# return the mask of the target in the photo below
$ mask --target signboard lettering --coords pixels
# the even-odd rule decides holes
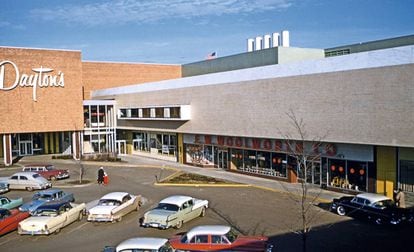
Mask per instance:
[[[60,71],[56,75],[48,74],[54,71],[54,70],[50,68],[45,68],[41,66],[38,68],[34,68],[31,70],[35,73],[27,74],[23,73],[21,76],[18,68],[16,64],[8,60],[4,61],[0,62],[0,91],[7,91],[12,90],[18,87],[32,87],[33,92],[32,93],[33,101],[37,101],[37,88],[56,87],[64,87],[64,73]],[[5,65],[11,65],[13,70],[14,70],[15,78],[13,83],[5,83],[6,77],[6,72]]]

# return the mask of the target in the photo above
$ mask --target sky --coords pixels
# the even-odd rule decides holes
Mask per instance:
[[[0,0],[0,46],[81,50],[83,61],[102,61],[182,64],[205,60],[208,54],[216,52],[217,58],[247,52],[247,39],[288,29],[290,36],[290,47],[325,48],[370,41],[414,34],[414,0],[408,0]]]

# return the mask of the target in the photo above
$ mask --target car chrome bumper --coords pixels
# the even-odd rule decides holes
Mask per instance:
[[[67,173],[63,174],[60,174],[55,177],[58,179],[63,179],[68,178],[71,176]]]
[[[166,225],[154,222],[149,222],[147,223],[142,223],[141,225],[144,227],[150,227],[162,229],[166,229],[169,227]]]
[[[87,221],[98,222],[110,222],[114,221],[114,218],[112,217],[96,216],[88,216],[87,219]]]
[[[29,231],[27,230],[23,230],[19,229],[18,232],[18,234],[23,235],[48,235],[51,233],[47,230],[33,230]]]

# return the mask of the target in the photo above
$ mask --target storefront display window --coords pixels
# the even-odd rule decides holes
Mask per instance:
[[[414,161],[410,160],[400,160],[400,187],[403,191],[410,192],[414,192]]]
[[[330,174],[329,179],[330,177],[330,185],[336,187],[340,187],[344,188],[348,186],[349,183],[346,177],[346,173],[345,171],[346,167],[345,160],[329,160],[328,165],[329,172]]]
[[[361,191],[367,191],[367,180],[368,162],[353,161],[345,160],[339,160],[329,159],[328,162],[328,170],[330,182],[330,186],[334,187],[338,187],[350,190]]]
[[[287,161],[286,158],[286,154],[280,153],[272,153],[272,169],[276,170],[275,171],[275,175],[278,176],[282,177],[286,177],[286,165]]]
[[[186,150],[186,162],[190,164],[201,166],[214,166],[214,161],[213,150],[212,146],[199,145],[191,144],[186,144],[185,148]]]
[[[243,150],[237,149],[232,149],[231,154],[231,160],[232,164],[235,168],[239,170],[243,170]]]

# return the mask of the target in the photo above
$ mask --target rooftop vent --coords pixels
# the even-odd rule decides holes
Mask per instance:
[[[275,32],[271,35],[267,34],[262,37],[263,36],[258,36],[254,38],[251,38],[247,39],[247,51],[249,52],[256,51],[264,49],[267,49],[271,47],[280,47],[278,46],[286,47],[290,47],[289,31],[285,30],[280,33]]]

